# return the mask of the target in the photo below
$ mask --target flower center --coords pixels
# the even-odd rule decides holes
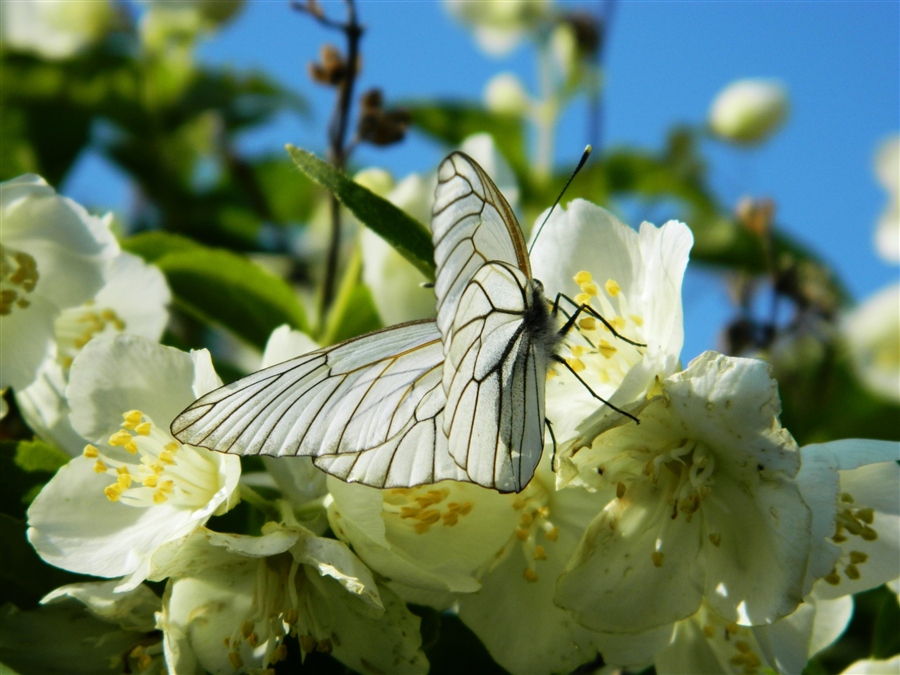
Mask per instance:
[[[251,605],[245,617],[237,617],[234,631],[223,640],[229,650],[228,657],[231,664],[236,670],[245,667],[240,648],[245,645],[258,654],[259,645],[264,645],[263,668],[287,659],[288,651],[283,639],[288,635],[297,637],[301,648],[306,654],[315,651],[329,653],[333,650],[332,631],[309,610],[313,605],[307,595],[317,592],[308,579],[302,566],[288,553],[282,553],[259,560]],[[264,533],[274,523],[269,523],[262,528]]]
[[[712,648],[728,661],[734,669],[732,672],[744,675],[756,675],[761,672],[764,664],[763,660],[757,652],[758,644],[750,628],[726,621],[716,616],[711,612],[702,610],[693,620],[699,622],[703,633]]]
[[[830,539],[836,544],[843,544],[847,542],[853,537],[857,537],[864,542],[875,542],[878,538],[878,533],[874,526],[875,514],[874,509],[863,504],[858,504],[851,493],[843,492],[840,497],[840,503],[836,517],[835,532]],[[851,580],[857,580],[863,575],[860,566],[867,562],[869,554],[856,550],[847,550],[842,546],[842,553],[838,562],[830,574],[824,580],[831,585],[840,585],[842,578],[842,574]]]
[[[618,283],[610,278],[600,289],[588,271],[581,271],[573,278],[581,290],[574,298],[575,303],[592,308],[606,323],[583,311],[577,321],[577,332],[571,333],[567,343],[569,354],[566,358],[567,365],[581,377],[590,383],[611,384],[617,386],[634,364],[640,360],[641,352],[637,347],[617,338],[613,331],[630,340],[640,342],[643,335],[643,319],[640,315],[630,312],[627,298]],[[551,370],[550,378],[557,374]]]
[[[181,444],[162,429],[153,425],[152,420],[141,411],[133,410],[123,414],[122,429],[109,437],[108,444],[114,448],[121,447],[131,456],[124,460],[116,459],[112,453],[103,453],[94,445],[86,445],[83,455],[95,460],[94,472],[112,476],[116,480],[103,490],[110,501],[144,508],[168,502],[194,511],[208,504],[220,487],[219,472],[215,463],[200,450]]]
[[[0,315],[6,316],[11,314],[14,307],[25,309],[31,304],[27,296],[34,291],[39,279],[39,275],[35,259],[27,253],[16,251],[0,244]]]
[[[538,563],[548,558],[547,548],[559,540],[559,528],[550,520],[551,510],[549,505],[550,491],[536,475],[526,489],[512,500],[512,508],[520,512],[519,522],[514,533],[514,544],[517,540],[522,547],[526,563],[523,575],[526,581],[535,582],[539,581]]]
[[[421,488],[397,488],[386,491],[383,496],[384,508],[383,514],[385,518],[393,518],[406,523],[410,523],[417,534],[426,534],[433,526],[452,527],[471,512],[474,505],[472,501],[447,501],[452,491],[447,487],[426,486]]]
[[[82,306],[63,310],[55,323],[55,331],[58,349],[58,358],[63,368],[68,368],[79,351],[93,338],[104,333],[111,334],[124,332],[127,324],[110,308],[95,308],[92,301]]]

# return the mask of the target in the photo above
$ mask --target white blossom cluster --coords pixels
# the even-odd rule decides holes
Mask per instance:
[[[533,268],[550,298],[560,291],[591,307],[642,348],[617,339],[601,323],[585,315],[561,352],[570,367],[551,370],[546,385],[547,413],[555,433],[532,480],[520,494],[506,494],[453,480],[411,488],[380,490],[325,477],[307,458],[266,459],[265,470],[242,474],[239,458],[181,444],[169,434],[169,423],[183,408],[221,383],[205,350],[188,353],[158,343],[167,319],[168,289],[159,270],[120,250],[108,224],[56,193],[37,176],[25,176],[2,185],[2,388],[11,387],[25,419],[37,434],[74,456],[41,491],[28,510],[28,539],[45,562],[104,580],[63,586],[43,599],[46,609],[82,605],[95,620],[96,658],[119,659],[122,673],[263,673],[298,645],[303,655],[323,650],[359,673],[426,673],[429,667],[412,603],[456,614],[510,673],[559,673],[593,662],[635,670],[654,664],[658,673],[794,673],[840,636],[850,619],[851,594],[898,580],[900,445],[880,441],[846,440],[800,447],[779,421],[779,393],[766,362],[705,352],[683,368],[679,359],[684,336],[681,289],[693,237],[682,222],[631,229],[600,207],[579,199],[552,213],[532,253]],[[385,251],[367,246],[367,280],[380,309],[392,305],[392,320],[421,307],[402,298],[403,261],[384,264]],[[258,536],[212,530],[208,521],[233,509],[243,498],[267,518]],[[315,348],[310,338],[282,327],[272,334],[261,365],[276,363]],[[50,649],[64,656],[83,638],[61,619]],[[640,425],[600,404],[585,386],[639,419]],[[251,488],[262,484],[281,496],[270,502]],[[145,582],[166,582],[160,598]],[[422,293],[414,276],[408,292]]]

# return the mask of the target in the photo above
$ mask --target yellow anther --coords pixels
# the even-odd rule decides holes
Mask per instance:
[[[406,507],[401,507],[400,514],[401,519],[417,518],[422,510],[419,506],[414,507],[404,506]]]
[[[131,485],[133,480],[131,475],[127,474],[120,474],[117,479],[117,483],[120,487],[124,489],[128,489]]]
[[[442,516],[443,525],[448,526],[455,526],[458,522],[459,516],[457,512],[447,512]]]
[[[584,271],[579,271],[574,277],[575,282],[580,285],[592,281],[592,276],[590,272]]]
[[[597,285],[593,281],[580,284],[582,292],[591,296],[597,296],[599,292]]]
[[[740,640],[735,642],[735,647],[739,652],[743,653],[747,653],[751,651],[751,646],[745,641]]]
[[[327,638],[318,642],[316,648],[317,651],[329,654],[333,651],[332,641]]]
[[[575,373],[581,372],[585,370],[586,368],[585,364],[580,359],[571,357],[566,359],[567,363]]]
[[[103,461],[98,459],[94,465],[94,472],[99,474],[100,473],[105,473],[108,469],[107,465]]]
[[[137,645],[129,654],[130,658],[138,659],[145,654],[143,646]]]
[[[840,501],[844,502],[845,503],[854,503],[854,499],[852,495],[848,493],[845,492],[840,495]]]
[[[545,548],[540,545],[536,545],[534,551],[533,556],[535,560],[547,560],[547,554]]]
[[[584,317],[579,320],[578,324],[580,328],[584,330],[591,331],[596,329],[596,320],[592,317]]]
[[[309,653],[315,650],[316,646],[316,639],[309,635],[303,635],[299,637],[299,641],[301,648],[304,652]]]
[[[575,296],[574,300],[577,305],[589,305],[591,300],[591,295],[584,293],[580,293]]]
[[[545,537],[550,541],[554,542],[558,541],[559,535],[559,527],[553,527],[545,533]]]
[[[294,625],[298,622],[299,618],[299,611],[295,608],[289,608],[284,612],[283,617],[283,621],[290,626]]]
[[[617,349],[605,340],[601,340],[599,343],[598,350],[604,357],[608,359],[617,353]]]
[[[180,445],[176,442],[173,441],[168,443],[164,446],[164,450],[169,452],[174,453],[180,449]]]
[[[531,582],[537,582],[539,578],[536,572],[529,568],[524,569],[524,577],[526,581]]]
[[[97,458],[99,455],[99,450],[95,445],[88,444],[84,447],[83,454],[84,456],[90,458]]]
[[[870,525],[874,522],[874,508],[866,508],[858,511],[856,515],[858,519],[867,524]]]
[[[584,346],[580,345],[573,345],[570,350],[572,357],[579,358],[585,354],[587,350]]]
[[[441,517],[440,511],[436,509],[428,509],[423,511],[419,514],[418,519],[420,523],[429,525],[437,523]]]
[[[142,480],[142,484],[147,487],[152,488],[157,487],[158,483],[158,476],[155,474],[151,474],[146,477]]]
[[[721,533],[716,532],[709,535],[709,540],[714,546],[719,547],[721,543]]]
[[[626,485],[622,482],[618,482],[616,488],[616,498],[621,499],[626,495]]]
[[[558,373],[553,369],[552,368],[548,368],[546,375],[546,379],[548,380],[552,379],[558,375]]]
[[[629,317],[635,325],[639,327],[643,326],[644,322],[643,318],[641,316],[632,314]]]
[[[860,564],[864,563],[868,560],[868,556],[865,552],[855,551],[850,551],[850,555],[849,553],[851,563],[856,564]]]
[[[158,454],[159,461],[165,464],[173,464],[175,461],[174,455],[170,452],[164,451]]]
[[[112,321],[118,318],[116,313],[111,309],[108,308],[101,311],[100,316],[103,320]]]
[[[528,540],[529,534],[529,530],[522,528],[517,528],[515,531],[515,535],[519,540],[524,541]]]
[[[534,519],[534,515],[530,512],[523,512],[520,517],[520,524],[524,526],[530,525]]]
[[[512,503],[512,507],[516,510],[520,510],[526,506],[527,500],[517,496]]]
[[[134,409],[127,412],[123,413],[123,418],[125,421],[136,425],[142,421],[143,417],[142,411]]]
[[[159,486],[159,490],[160,490],[166,493],[172,492],[174,488],[174,482],[170,480],[167,480],[162,482]]]
[[[152,661],[152,657],[148,654],[144,653],[138,660],[138,666],[141,671],[146,670],[151,665]]]
[[[228,655],[228,659],[233,668],[236,670],[243,668],[244,664],[243,659],[237,651],[231,651]]]
[[[737,634],[739,630],[739,626],[733,622],[726,625],[725,630],[727,634],[732,635]]]
[[[658,568],[663,565],[664,558],[664,554],[659,551],[655,551],[651,556],[654,566]]]
[[[240,631],[243,638],[246,639],[253,633],[254,627],[254,623],[246,620],[241,623]]]
[[[114,434],[109,438],[109,444],[113,446],[124,446],[131,441],[132,437],[131,434],[124,430],[120,430]]]
[[[549,507],[545,505],[540,507],[535,511],[536,515],[545,519],[549,517],[550,511]]]
[[[165,502],[168,498],[164,490],[161,488],[155,491],[152,498],[155,504],[161,504]]]
[[[117,483],[108,486],[104,489],[104,493],[110,501],[114,502],[118,501],[121,496],[123,490]]]
[[[259,639],[258,634],[254,632],[247,637],[247,641],[250,646],[255,648],[259,643]]]
[[[874,541],[878,539],[878,535],[876,531],[869,527],[865,526],[860,534],[861,538],[866,541]]]
[[[143,422],[135,427],[134,431],[138,434],[144,436],[148,436],[151,432],[152,426],[150,422]]]
[[[829,584],[835,586],[840,585],[842,579],[835,569],[831,573],[824,577],[824,580]]]
[[[135,442],[132,440],[124,444],[124,448],[131,454],[136,454],[138,451],[138,447]]]
[[[466,516],[471,512],[474,505],[472,501],[465,501],[461,506],[459,510],[460,515]]]
[[[617,316],[612,318],[609,322],[618,332],[625,328],[626,324],[625,319],[620,316]]]
[[[848,564],[844,570],[847,577],[852,580],[858,580],[861,575],[858,568],[855,564]]]
[[[621,289],[618,283],[612,279],[608,279],[605,284],[605,288],[608,294],[612,297],[616,297],[620,293]]]
[[[272,664],[277,663],[283,661],[287,658],[288,654],[287,646],[283,643],[280,643],[275,649],[269,659]],[[267,669],[274,675],[275,670]]]

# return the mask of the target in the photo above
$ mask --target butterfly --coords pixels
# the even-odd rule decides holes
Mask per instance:
[[[593,311],[579,306],[560,329],[556,316],[560,298],[550,307],[541,283],[533,277],[523,235],[510,205],[484,170],[467,155],[454,151],[439,164],[431,226],[436,268],[437,318],[397,325],[321,349],[257,372],[202,396],[176,417],[171,426],[172,434],[184,443],[238,455],[310,456],[317,467],[343,480],[381,488],[414,486],[448,479],[473,483],[505,493],[522,491],[533,476],[544,449],[545,383],[551,361],[565,362],[555,352],[580,311]]]

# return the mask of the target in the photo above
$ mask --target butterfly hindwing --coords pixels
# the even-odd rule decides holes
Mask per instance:
[[[441,383],[443,357],[439,334],[433,320],[397,326],[357,338],[330,348],[319,350],[260,371],[202,396],[174,420],[171,431],[183,442],[242,455],[307,456],[351,455],[386,445],[390,440],[423,433],[414,429],[419,424],[432,425],[445,406]],[[397,449],[406,448],[398,440]]]

